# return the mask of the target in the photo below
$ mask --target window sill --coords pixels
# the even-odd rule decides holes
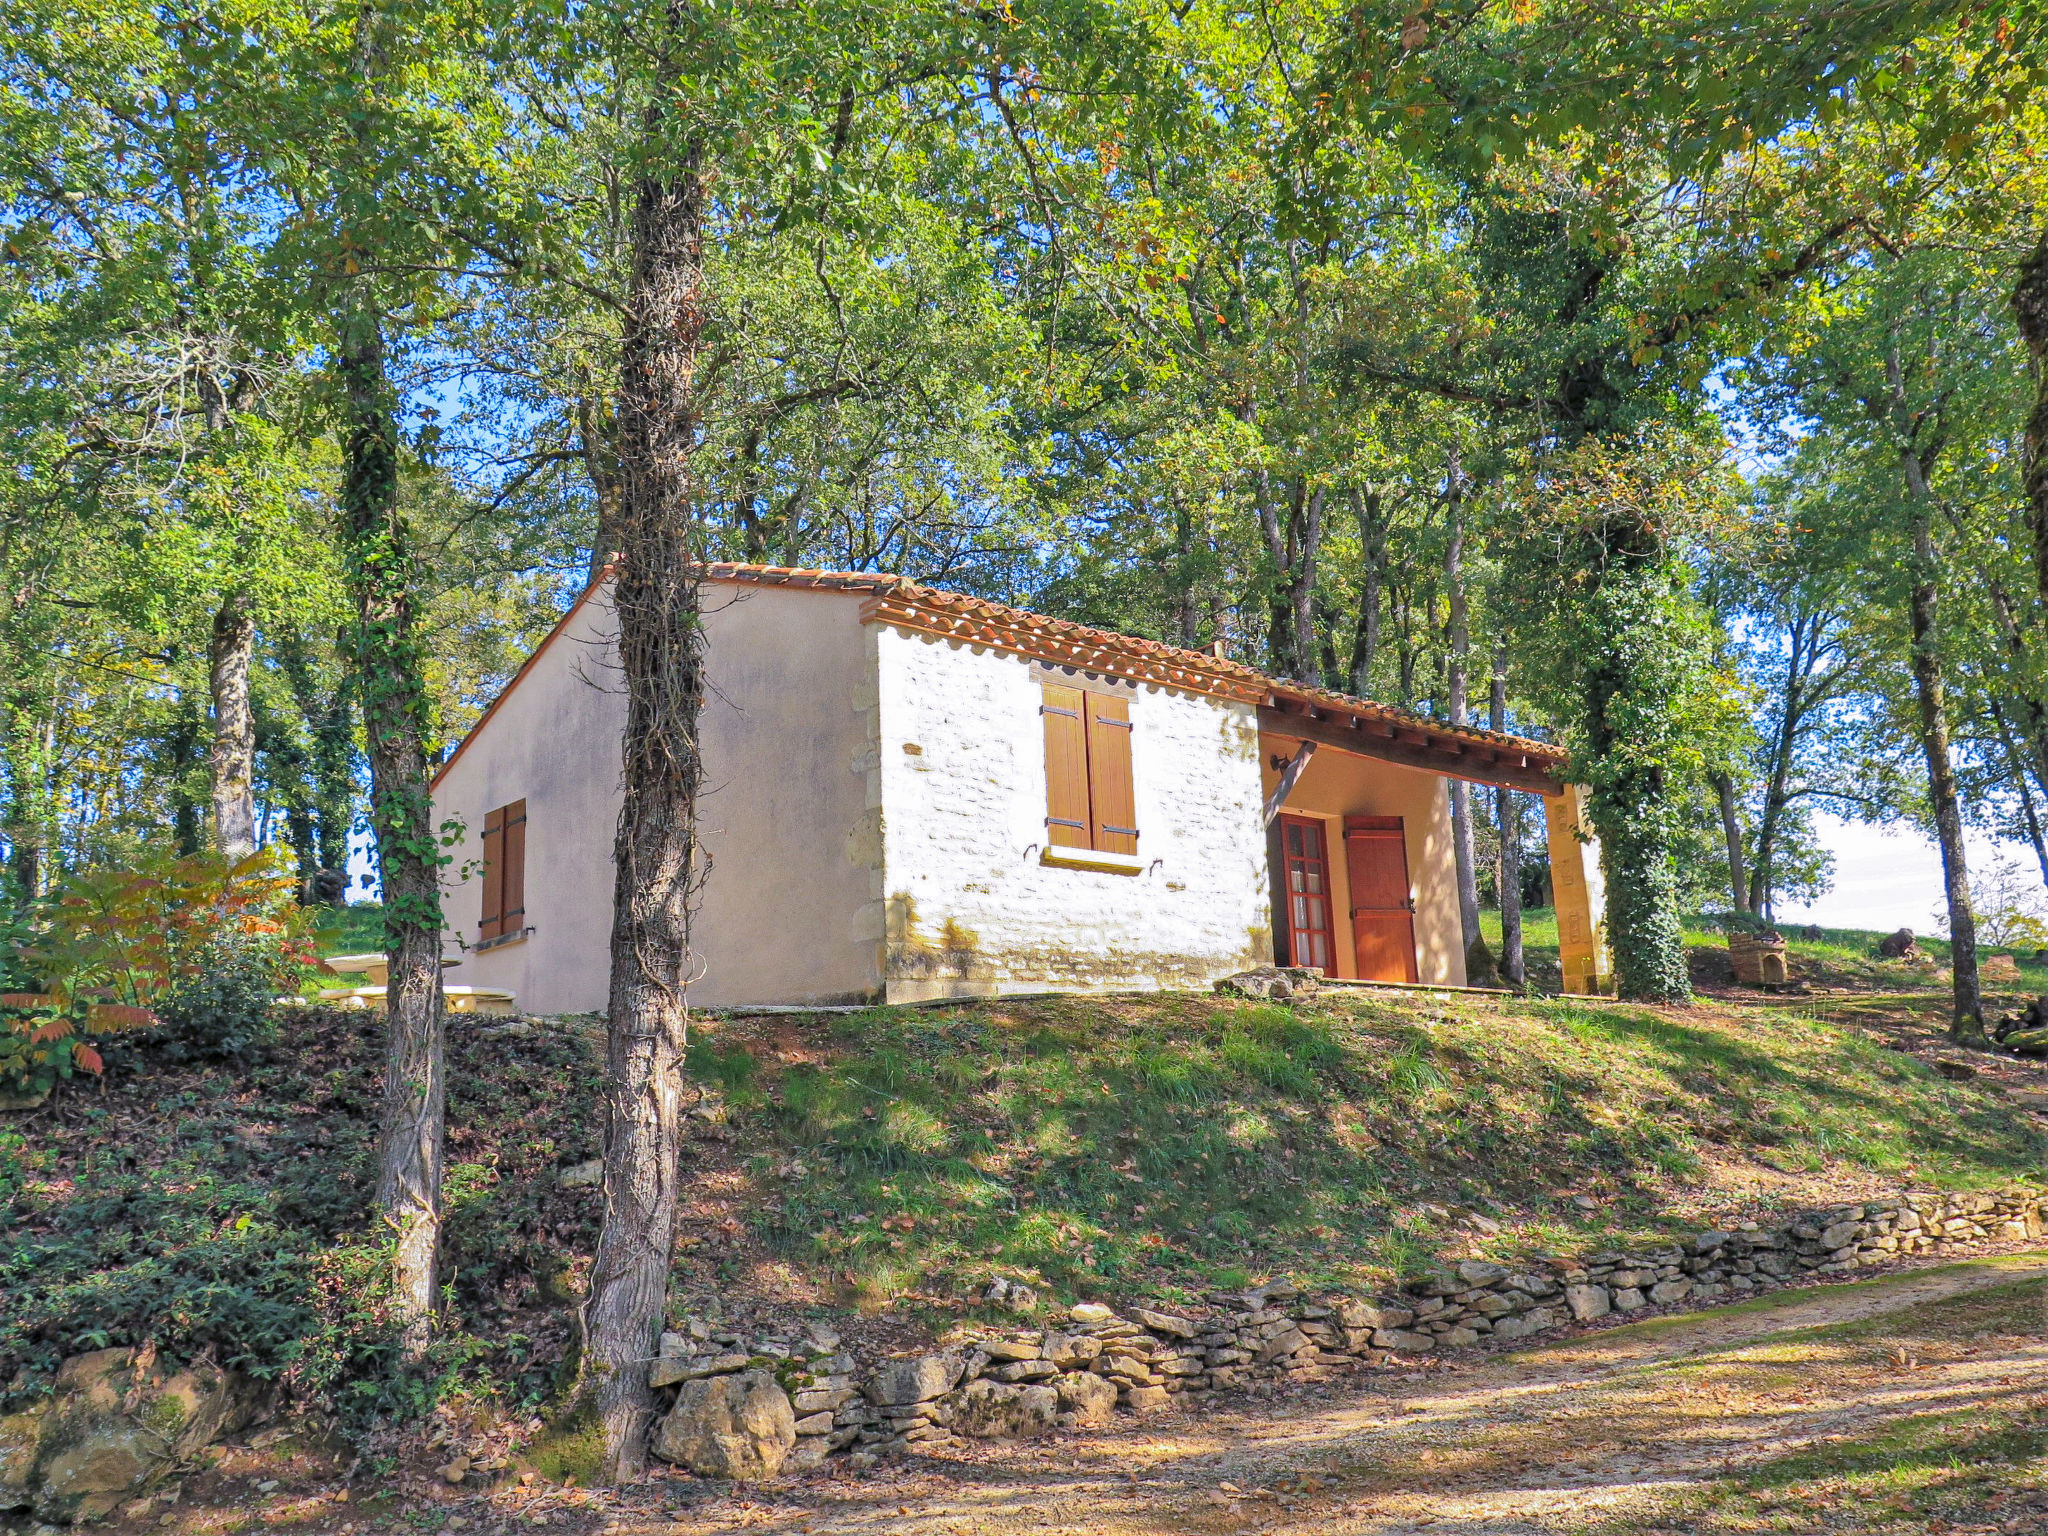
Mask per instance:
[[[1063,846],[1047,845],[1042,850],[1040,862],[1046,866],[1084,869],[1114,874],[1139,875],[1147,868],[1148,861],[1141,856]]]
[[[524,942],[535,930],[528,926],[515,933],[480,941],[473,946],[473,953],[479,954],[512,946]]]

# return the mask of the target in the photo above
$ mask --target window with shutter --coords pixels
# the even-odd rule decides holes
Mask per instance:
[[[1126,698],[1050,682],[1043,687],[1041,714],[1044,725],[1047,789],[1047,841],[1051,849],[1083,850],[1134,859],[1138,845],[1132,760],[1132,727]]]
[[[527,823],[526,804],[523,799],[486,813],[483,837],[483,896],[479,940],[482,946],[508,942],[525,935],[524,868]]]
[[[1089,800],[1088,744],[1082,691],[1075,688],[1047,685],[1043,690],[1041,713],[1044,724],[1046,757],[1048,842],[1055,846],[1087,849],[1094,846]]]
[[[1090,806],[1095,850],[1130,855],[1138,853],[1132,761],[1132,730],[1125,698],[1091,692],[1084,694],[1088,730]]]

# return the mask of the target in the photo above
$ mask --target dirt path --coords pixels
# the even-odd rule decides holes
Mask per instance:
[[[739,1530],[824,1536],[986,1536],[1017,1530],[1091,1536],[1256,1531],[1381,1536],[1422,1531],[1469,1536],[1543,1536],[1592,1529],[1653,1532],[1659,1507],[1729,1471],[1823,1442],[1865,1435],[1905,1417],[1987,1405],[2048,1389],[2048,1252],[1962,1264],[1630,1325],[1465,1367],[1328,1388],[1319,1400],[1253,1401],[1197,1419],[1153,1421],[1084,1441],[997,1449],[906,1466],[888,1477],[822,1482],[752,1499],[716,1497],[615,1514],[606,1528],[620,1536]],[[1983,1313],[1946,1320],[1940,1303],[1992,1288]],[[1788,1340],[1788,1330],[1826,1330]]]

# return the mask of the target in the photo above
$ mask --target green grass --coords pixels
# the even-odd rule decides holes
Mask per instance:
[[[1820,1530],[1898,1536],[1936,1531],[2042,1531],[2048,1521],[2048,1396],[2017,1390],[2012,1377],[1985,1382],[1969,1407],[1897,1418],[1876,1432],[1833,1438],[1743,1469],[1673,1499],[1657,1515],[1659,1529],[1676,1528],[1702,1536],[1760,1532],[1797,1536]],[[1651,1371],[1711,1374],[1773,1345],[1791,1358],[1875,1366],[1900,1387],[1912,1387],[1912,1369],[1924,1362],[1968,1363],[1989,1351],[2026,1348],[2039,1338],[2048,1285],[2030,1281],[1975,1292],[1889,1314],[1769,1336]],[[1642,1511],[1619,1523],[1597,1519],[1584,1529],[1617,1535],[1644,1529]]]
[[[1805,925],[1787,924],[1781,928],[1788,941],[1788,959],[1794,976],[1813,985],[1885,991],[1911,991],[1933,987],[1929,974],[1902,961],[1879,959],[1876,948],[1887,933],[1869,930],[1823,928],[1820,940],[1800,938]],[[1524,912],[1524,944],[1533,980],[1539,984],[1557,975],[1558,959],[1556,917],[1552,908],[1534,908]],[[2029,997],[2048,993],[2048,966],[2034,962],[2034,949],[1984,948],[1979,955],[2011,954],[2020,968],[2021,982],[1994,984],[1990,990]],[[1727,939],[1723,930],[1695,917],[1686,921],[1684,936],[1689,951],[1723,950]],[[1918,936],[1918,946],[1944,968],[1949,962],[1949,946],[1946,940],[1923,934]],[[1497,956],[1501,944],[1499,911],[1488,909],[1481,912],[1482,933]]]
[[[318,935],[319,950],[322,956],[380,952],[384,947],[383,916],[381,903],[361,903],[330,909],[323,919]]]
[[[1027,1279],[1064,1296],[1224,1284],[1277,1272],[1380,1283],[1473,1236],[1452,1207],[1484,1211],[1503,1228],[1487,1245],[1502,1255],[1678,1231],[1696,1216],[1685,1195],[1709,1161],[1761,1159],[1786,1170],[1965,1186],[2008,1183],[2037,1169],[2048,1141],[1978,1087],[1949,1083],[1863,1035],[1792,1012],[1705,1016],[1555,1000],[1396,997],[1342,993],[1294,1009],[1178,995],[1140,1001],[1065,999],[940,1010],[877,1010],[814,1027],[826,1049],[790,1066],[730,1025],[692,1052],[692,1074],[722,1083],[760,1184],[751,1214],[756,1237],[784,1263],[849,1284],[875,1305],[909,1291],[965,1293],[995,1274]],[[1604,1206],[1588,1217],[1559,1192],[1593,1192]]]

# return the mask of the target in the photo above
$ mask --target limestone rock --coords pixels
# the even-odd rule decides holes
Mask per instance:
[[[1105,1425],[1111,1421],[1118,1394],[1115,1385],[1101,1376],[1085,1372],[1076,1372],[1060,1377],[1053,1385],[1061,1412],[1074,1415],[1075,1424],[1085,1427]]]
[[[1216,993],[1269,1001],[1286,1001],[1296,996],[1314,994],[1318,989],[1316,973],[1310,968],[1261,966],[1217,980],[1213,985]]]
[[[1371,1337],[1372,1347],[1414,1353],[1429,1352],[1435,1348],[1435,1340],[1430,1334],[1397,1329],[1376,1330]]]
[[[1107,1323],[1115,1320],[1115,1313],[1108,1306],[1098,1303],[1083,1302],[1073,1305],[1069,1310],[1069,1317],[1074,1323],[1086,1326]]]
[[[1196,1325],[1186,1319],[1155,1311],[1140,1308],[1131,1310],[1131,1318],[1153,1333],[1179,1339],[1193,1338],[1197,1331]]]
[[[1042,1338],[1041,1351],[1043,1358],[1062,1371],[1071,1371],[1084,1367],[1097,1358],[1101,1351],[1101,1341],[1086,1335],[1071,1335],[1049,1330]]]
[[[978,1439],[1019,1439],[1032,1438],[1050,1432],[1060,1408],[1057,1389],[1042,1385],[1011,1385],[983,1379],[972,1382],[959,1394],[951,1426],[959,1433]]]
[[[701,1378],[684,1384],[674,1408],[659,1424],[653,1447],[654,1455],[702,1476],[749,1482],[774,1477],[782,1468],[797,1440],[794,1414],[787,1394],[768,1372],[753,1370],[735,1374]]]
[[[784,1461],[781,1469],[786,1475],[812,1471],[822,1466],[833,1447],[825,1436],[807,1436],[799,1439]]]
[[[1575,1320],[1581,1322],[1591,1321],[1608,1313],[1613,1305],[1606,1287],[1587,1284],[1565,1286],[1564,1294],[1565,1300]]]
[[[690,1358],[658,1358],[650,1364],[649,1386],[658,1388],[713,1376],[737,1373],[747,1368],[749,1357],[738,1353],[720,1353]]]
[[[109,1349],[71,1358],[60,1367],[42,1423],[37,1456],[28,1478],[33,1507],[40,1518],[55,1522],[98,1519],[147,1488],[215,1438],[245,1411],[250,1397],[242,1383],[216,1366],[203,1363],[166,1377],[133,1349]]]
[[[604,1167],[603,1159],[593,1159],[562,1168],[555,1175],[558,1186],[566,1189],[573,1188],[594,1187],[602,1182]]]
[[[1001,1362],[1033,1361],[1040,1358],[1042,1351],[1039,1341],[999,1339],[983,1339],[976,1341],[976,1347],[993,1360]]]
[[[1163,1386],[1132,1386],[1125,1391],[1124,1397],[1133,1413],[1143,1416],[1165,1411],[1171,1406],[1171,1396]]]
[[[48,1406],[46,1401],[19,1413],[0,1418],[0,1512],[31,1507],[30,1477],[39,1444],[43,1420]]]
[[[879,1367],[866,1385],[865,1392],[870,1401],[881,1406],[896,1406],[923,1402],[943,1396],[958,1383],[965,1369],[965,1360],[953,1355],[928,1355],[909,1359],[890,1361]]]
[[[1667,1305],[1682,1300],[1692,1293],[1695,1283],[1687,1279],[1674,1279],[1656,1284],[1649,1290],[1649,1301],[1659,1305]]]
[[[1467,1286],[1476,1288],[1494,1285],[1507,1277],[1508,1271],[1504,1266],[1485,1261],[1469,1260],[1456,1265],[1456,1275]]]

